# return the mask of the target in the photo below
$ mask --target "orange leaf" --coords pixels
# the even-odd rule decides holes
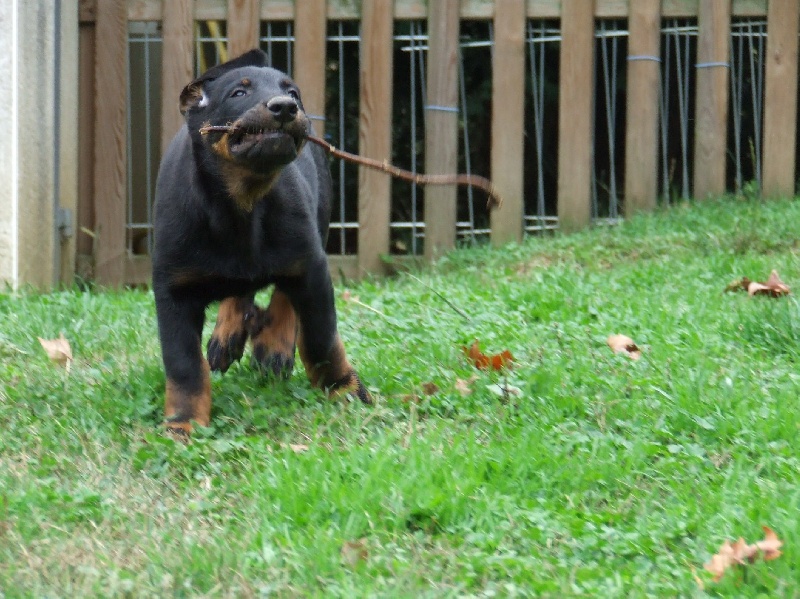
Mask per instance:
[[[746,543],[744,539],[740,537],[736,542],[732,543],[727,540],[722,544],[717,554],[713,555],[708,563],[704,564],[704,568],[712,574],[715,582],[719,581],[726,571],[731,567],[738,565],[742,566],[755,561],[760,554],[765,561],[776,559],[782,554],[779,549],[783,543],[778,538],[775,532],[768,527],[762,526],[766,537],[761,541],[751,544]]]
[[[641,357],[641,351],[631,338],[620,334],[616,334],[608,337],[607,342],[609,346],[615,353],[626,352],[632,359],[637,360]]]
[[[773,530],[766,526],[762,526],[765,536],[764,540],[755,543],[759,550],[763,552],[763,559],[766,561],[770,561],[778,558],[783,553],[778,549],[784,544],[778,539],[777,535]]]
[[[475,340],[470,348],[462,347],[464,352],[477,369],[484,369],[491,368],[498,371],[506,367],[509,367],[514,360],[513,356],[509,350],[505,350],[498,354],[489,356],[481,352],[478,340]]]

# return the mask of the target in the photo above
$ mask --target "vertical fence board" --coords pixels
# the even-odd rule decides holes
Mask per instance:
[[[796,2],[782,2],[778,0],[771,0],[768,7],[765,98],[764,107],[763,191],[764,197],[789,196],[795,194],[795,175],[798,75],[798,28],[800,5]]]
[[[260,0],[228,0],[227,27],[229,57],[234,58],[259,45],[260,23]]]
[[[699,27],[698,39],[694,161],[694,196],[699,199],[725,192],[728,99],[729,79],[731,6],[729,0],[700,0],[698,21]]]
[[[459,1],[430,3],[428,21],[429,46],[427,64],[427,95],[425,111],[425,172],[432,174],[455,173],[458,165],[458,85]],[[425,205],[425,255],[429,260],[454,247],[456,236],[456,209],[457,191],[455,186],[429,186],[424,189]]]
[[[364,0],[362,7],[362,27],[360,51],[360,80],[359,153],[363,156],[379,160],[391,160],[392,95],[393,73],[393,0]],[[370,272],[382,271],[381,254],[388,254],[391,195],[391,181],[389,175],[359,166],[359,198],[358,202],[359,230],[358,240],[359,270]]]
[[[594,26],[594,0],[562,0],[561,30],[562,36],[560,66],[558,174],[558,212],[560,229],[567,231],[572,231],[589,225],[591,220],[591,179],[593,152],[592,114],[593,110]]]
[[[59,203],[62,208],[68,210],[72,216],[69,236],[56,241],[61,242],[59,271],[60,282],[70,285],[74,278],[76,259],[76,235],[75,219],[78,207],[79,141],[74,128],[79,118],[79,70],[80,56],[79,52],[80,34],[78,3],[72,2],[61,5],[61,23],[56,23],[56,27],[61,27],[60,47],[55,50],[61,52],[60,95],[56,109],[60,111],[59,120]]]
[[[627,75],[627,96],[624,209],[627,216],[642,210],[651,210],[655,207],[657,194],[658,124],[658,110],[660,78],[660,0],[638,0],[630,6]]]
[[[499,0],[495,3],[492,84],[491,163],[491,174],[494,185],[505,202],[502,207],[493,211],[491,217],[491,240],[494,245],[521,240],[523,231],[524,205],[524,140],[525,56],[526,4],[524,0]]]
[[[194,71],[193,61],[194,51],[194,0],[171,0],[163,5],[163,45],[161,127],[161,150],[163,154],[172,138],[184,123],[179,110],[179,95],[184,86],[192,79]]]
[[[311,118],[316,134],[321,137],[324,133],[325,95],[326,26],[327,0],[297,0],[295,8],[295,40],[293,74],[296,82],[301,90],[303,106],[307,115]]]
[[[95,95],[95,76],[94,63],[96,54],[95,41],[95,24],[83,22],[80,26],[79,59],[79,108],[78,123],[79,197],[76,232],[77,238],[76,242],[78,258],[78,275],[89,279],[92,275],[89,264],[80,262],[92,255],[93,238],[83,231],[95,231],[94,204],[94,126],[96,100]]]
[[[94,137],[94,189],[95,225],[94,252],[96,280],[102,285],[121,286],[124,281],[125,252],[126,162],[127,64],[127,2],[123,0],[105,0],[97,4],[96,31],[96,48],[100,50],[95,56],[95,97],[101,100],[96,103]]]

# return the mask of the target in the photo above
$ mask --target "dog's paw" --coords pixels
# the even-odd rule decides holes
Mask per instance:
[[[294,368],[295,361],[294,354],[294,347],[290,353],[276,351],[270,351],[267,345],[260,343],[254,343],[251,363],[253,367],[268,375],[281,379],[288,379],[291,375]]]
[[[175,422],[165,422],[164,434],[175,441],[180,442],[185,444],[189,442],[191,436],[192,428],[191,423]]]
[[[333,397],[353,396],[365,404],[372,405],[373,400],[370,394],[358,376],[355,371],[350,371],[347,375],[335,382],[327,388],[328,393]]]
[[[228,335],[227,338],[217,335],[216,330],[209,340],[207,347],[207,358],[211,371],[225,372],[231,365],[242,357],[247,337],[246,333],[242,331]]]

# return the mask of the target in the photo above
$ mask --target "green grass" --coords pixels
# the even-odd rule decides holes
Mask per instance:
[[[165,388],[150,292],[0,294],[0,596],[74,597],[109,596],[307,597],[585,596],[600,597],[689,596],[798,597],[800,574],[800,308],[794,296],[777,300],[722,292],[729,282],[744,275],[760,281],[776,268],[788,285],[800,290],[800,201],[757,202],[727,200],[674,208],[612,228],[531,241],[497,250],[483,248],[454,252],[430,269],[346,287],[359,302],[342,300],[343,285],[337,285],[340,329],[351,359],[379,401],[372,407],[327,400],[309,387],[299,368],[290,382],[268,385],[244,362],[212,380],[213,424],[185,446],[161,435],[159,425]],[[761,539],[761,524],[771,525],[785,543],[783,557],[753,564],[711,584],[702,566],[725,539]],[[517,365],[506,375],[477,371],[466,362],[460,347],[476,337],[488,353],[511,349]],[[63,331],[76,357],[69,373],[48,361],[36,338],[56,338]],[[611,353],[604,342],[611,333],[626,333],[644,349],[639,362]],[[362,538],[367,558],[346,564],[341,548]],[[499,397],[489,386],[504,381],[521,389],[520,396]],[[476,374],[471,395],[461,396],[454,384]],[[441,389],[428,397],[421,389],[427,381]],[[309,447],[297,454],[290,443]]]

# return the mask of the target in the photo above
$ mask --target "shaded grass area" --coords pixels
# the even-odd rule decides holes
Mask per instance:
[[[454,252],[431,269],[337,288],[340,328],[351,359],[379,401],[375,407],[329,401],[309,387],[299,369],[288,383],[268,383],[244,362],[212,380],[213,424],[184,447],[159,433],[164,387],[151,293],[0,294],[0,588],[9,596],[379,596],[402,597],[483,596],[798,596],[800,524],[800,401],[800,308],[793,296],[777,300],[722,293],[727,283],[742,276],[763,280],[776,268],[786,283],[798,289],[800,203],[724,200],[634,218],[620,227],[537,240],[499,249],[479,248]],[[762,523],[771,526],[786,544],[783,557],[727,574],[713,585],[701,567],[726,538],[760,539]],[[509,373],[478,372],[466,362],[460,347],[477,338],[488,352],[512,350],[517,364]],[[63,331],[76,355],[69,373],[49,363],[35,337],[55,338]],[[611,353],[604,341],[612,333],[629,334],[644,350],[639,362]],[[501,382],[520,388],[519,396],[498,396],[490,386]],[[473,377],[470,395],[462,396],[455,383]],[[422,388],[430,381],[440,389],[430,396]]]

